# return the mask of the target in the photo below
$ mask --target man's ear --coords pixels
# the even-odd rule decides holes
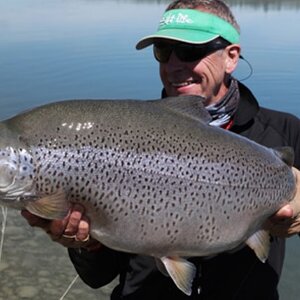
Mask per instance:
[[[226,52],[227,57],[226,60],[226,73],[231,74],[236,68],[238,64],[239,59],[241,50],[240,45],[236,44],[232,44],[232,45],[227,46],[225,50]]]

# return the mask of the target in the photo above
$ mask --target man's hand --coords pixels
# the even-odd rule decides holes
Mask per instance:
[[[60,220],[47,220],[39,217],[32,214],[26,210],[21,211],[22,216],[26,219],[30,226],[39,227],[45,231],[50,237],[53,241],[57,242],[66,247],[73,248],[84,248],[90,251],[95,251],[101,248],[101,244],[97,241],[89,237],[90,224],[89,220],[84,214],[84,209],[80,204],[75,204],[70,210],[68,215],[64,219]]]
[[[285,237],[289,237],[296,234],[300,234],[300,171],[293,167],[293,171],[296,179],[296,192],[291,202],[283,207],[265,223],[265,228],[268,229],[273,236]]]

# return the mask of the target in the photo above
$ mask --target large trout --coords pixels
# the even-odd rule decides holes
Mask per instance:
[[[116,250],[153,256],[171,277],[179,288],[187,294],[191,294],[191,286],[195,271],[194,265],[182,257],[208,256],[233,249],[244,243],[250,246],[261,260],[265,260],[268,254],[269,235],[261,228],[264,221],[292,198],[295,192],[295,181],[291,167],[292,159],[287,153],[269,149],[232,133],[208,125],[209,115],[203,107],[202,98],[187,96],[151,101],[121,100],[83,100],[65,101],[42,106],[16,116],[0,123],[0,198],[3,205],[19,208],[25,208],[37,215],[50,219],[65,217],[70,202],[79,202],[84,206],[91,221],[91,235],[105,245]]]

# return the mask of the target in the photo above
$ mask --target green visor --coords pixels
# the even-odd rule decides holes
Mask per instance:
[[[194,44],[203,44],[211,41],[218,37],[221,37],[229,42],[233,44],[239,43],[239,32],[228,22],[212,14],[203,12],[193,9],[175,9],[165,12],[160,22],[158,30],[155,34],[147,36],[142,39],[137,43],[136,48],[139,50],[149,46],[154,43],[158,39],[169,39],[182,42]]]

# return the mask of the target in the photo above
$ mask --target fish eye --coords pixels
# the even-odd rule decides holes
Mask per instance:
[[[0,189],[3,189],[8,187],[14,183],[15,177],[17,173],[17,171],[16,167],[6,162],[1,162],[0,160]]]

